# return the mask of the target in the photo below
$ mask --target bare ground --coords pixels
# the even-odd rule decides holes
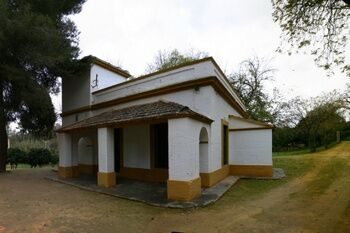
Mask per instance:
[[[294,156],[290,161],[309,159],[314,160],[314,166],[303,175],[295,178],[289,178],[284,182],[258,195],[254,195],[254,190],[250,193],[242,193],[248,197],[241,200],[231,199],[225,196],[215,204],[205,208],[189,210],[178,210],[153,207],[143,204],[78,189],[67,185],[56,183],[43,178],[52,172],[50,169],[22,169],[0,175],[0,233],[5,232],[148,232],[152,233],[177,232],[321,232],[350,232],[350,142],[343,142],[338,146],[326,151],[309,155]],[[231,192],[235,192],[235,185]]]

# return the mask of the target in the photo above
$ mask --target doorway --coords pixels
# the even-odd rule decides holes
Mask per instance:
[[[115,153],[114,164],[115,172],[119,173],[120,171],[121,166],[122,152],[122,128],[115,128],[114,131],[114,155]]]

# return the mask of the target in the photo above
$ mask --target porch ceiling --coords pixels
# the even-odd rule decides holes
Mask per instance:
[[[80,130],[84,130],[94,128],[98,128],[111,126],[118,127],[135,124],[139,124],[145,122],[150,122],[154,121],[189,117],[197,120],[202,122],[210,124],[213,120],[192,110],[186,106],[181,105],[177,103],[172,102],[160,101],[151,103],[132,106],[120,109],[108,111],[72,124],[67,126],[62,127],[55,132],[66,132]]]

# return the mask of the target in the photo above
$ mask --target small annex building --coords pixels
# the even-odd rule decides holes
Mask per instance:
[[[62,127],[57,130],[59,142],[59,176],[63,178],[77,177],[81,174],[97,175],[97,185],[107,187],[118,185],[118,177],[154,182],[163,182],[167,184],[167,195],[169,199],[185,201],[201,196],[201,187],[211,187],[229,175],[256,176],[272,176],[272,127],[266,124],[250,120],[244,105],[235,92],[225,75],[212,57],[205,58],[135,78],[126,71],[93,56],[89,56],[81,59],[89,64],[87,73],[75,78],[62,78]]]

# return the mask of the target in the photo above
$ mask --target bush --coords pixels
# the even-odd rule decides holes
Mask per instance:
[[[7,163],[9,163],[11,167],[11,169],[13,169],[17,168],[17,165],[21,163],[27,163],[27,156],[26,152],[20,149],[16,148],[10,148],[9,150],[8,148]]]
[[[59,161],[59,155],[58,157],[57,153],[52,153],[50,160],[51,167],[52,166],[57,165]]]
[[[32,167],[30,168],[34,168],[38,166],[41,167],[44,165],[46,165],[50,164],[52,157],[51,153],[48,149],[34,148],[36,149],[31,149],[28,154],[28,164]]]

